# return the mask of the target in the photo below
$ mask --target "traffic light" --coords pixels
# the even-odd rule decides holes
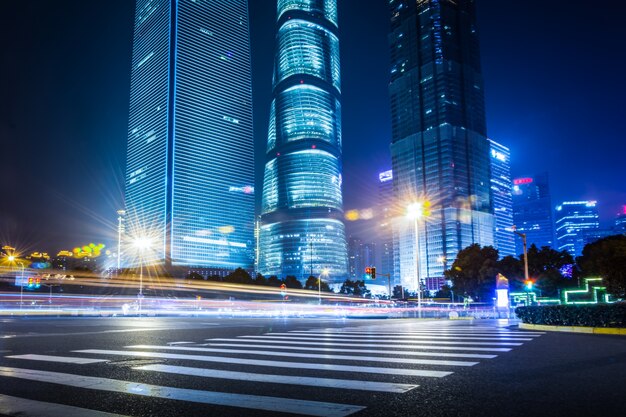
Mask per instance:
[[[529,279],[525,281],[525,287],[527,291],[532,291],[534,283],[534,281]]]
[[[286,298],[286,283],[285,285],[284,283],[280,285],[281,294],[284,298],[285,300]]]
[[[39,277],[37,277],[35,281],[35,288],[40,288],[41,284],[41,278]]]
[[[371,279],[372,275],[372,268],[370,267],[366,267],[365,270],[365,278],[367,279]]]
[[[34,284],[34,280],[33,277],[29,277],[28,280],[28,287],[31,288],[32,288],[33,284]]]
[[[376,267],[372,267],[374,266],[370,267],[371,273],[371,279],[376,279]]]

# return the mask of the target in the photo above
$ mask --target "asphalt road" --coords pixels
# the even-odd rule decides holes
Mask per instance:
[[[0,318],[0,414],[14,416],[275,416],[284,413],[329,416],[589,416],[626,414],[626,337],[519,331],[513,322],[489,320],[460,321],[403,319],[399,320],[128,318]]]

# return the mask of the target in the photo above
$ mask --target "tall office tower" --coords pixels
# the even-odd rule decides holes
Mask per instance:
[[[394,272],[394,256],[393,233],[392,223],[394,211],[393,176],[392,170],[388,170],[383,172],[379,173],[378,202],[378,214],[377,219],[379,227],[379,239],[380,265],[378,271],[384,274],[391,274],[391,282],[396,283],[396,276]]]
[[[362,239],[355,237],[350,237],[348,240],[348,254],[349,274],[349,278],[353,280],[364,280],[365,267],[372,266],[376,266],[375,262],[376,252],[376,244],[372,242],[363,243]]]
[[[276,54],[274,67],[273,98],[271,106],[263,190],[260,238],[260,273],[282,277],[292,275],[304,280],[309,275],[319,275],[323,269],[328,269],[330,282],[344,281],[347,276],[347,249],[343,219],[341,180],[341,135],[339,47],[336,0],[277,0],[277,15]]]
[[[489,139],[490,146],[491,166],[491,186],[493,203],[495,220],[495,246],[498,250],[501,257],[515,255],[515,236],[511,228],[514,225],[511,181],[510,154],[509,148]]]
[[[566,250],[574,257],[581,256],[585,243],[585,235],[595,230],[599,229],[599,216],[596,201],[575,201],[571,202],[564,202],[556,207],[556,231],[558,250]]]
[[[397,232],[399,247],[399,270],[404,285],[415,291],[417,274],[416,266],[419,261],[419,277],[424,283],[429,278],[441,278],[445,269],[454,261],[458,252],[471,244],[494,245],[494,219],[491,199],[489,145],[486,136],[483,84],[481,70],[474,4],[474,0],[390,0],[391,30],[389,37],[391,57],[391,82],[389,87],[392,117],[392,165],[394,176],[394,188],[398,206],[398,216],[404,216],[410,204],[427,201],[432,206],[417,220],[397,217]]]
[[[526,234],[528,246],[534,244],[539,248],[546,246],[557,248],[555,244],[553,214],[547,173],[541,173],[532,177],[530,176],[515,178],[512,185],[513,213],[513,223],[519,233]],[[515,250],[518,255],[523,253],[523,243],[521,238],[516,238],[515,243],[516,246]]]
[[[137,0],[134,30],[127,154],[126,189],[126,222],[129,238],[150,239],[150,249],[140,249],[143,262],[180,266],[193,266],[205,268],[211,273],[242,267],[252,269],[254,248],[253,143],[250,52],[247,0],[196,1],[192,0]]]

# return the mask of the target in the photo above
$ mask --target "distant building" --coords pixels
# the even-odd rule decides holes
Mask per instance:
[[[556,207],[556,223],[557,245],[558,250],[566,250],[574,257],[580,256],[586,243],[585,236],[598,231],[599,227],[599,218],[597,205],[597,201],[573,201],[569,202],[564,202]]]
[[[518,232],[526,234],[528,246],[534,244],[539,248],[546,246],[556,248],[554,232],[553,211],[551,201],[548,177],[548,173],[542,173],[534,176],[518,177],[513,180],[512,189],[513,213],[513,222]],[[515,253],[519,255],[523,253],[523,244],[521,238],[515,238],[516,246]]]
[[[626,234],[626,206],[625,204],[622,208],[622,212],[620,213],[616,216],[614,225],[613,229],[616,235],[617,234]]]
[[[376,244],[373,242],[368,242],[364,243],[359,237],[350,237],[348,241],[348,253],[349,275],[351,280],[364,280],[365,267],[371,266],[375,266],[376,248]]]
[[[491,168],[491,186],[495,220],[495,246],[498,250],[501,257],[516,254],[515,247],[515,236],[510,227],[514,226],[511,180],[510,155],[509,148],[489,139],[490,146]]]
[[[396,277],[394,273],[394,256],[393,233],[392,220],[393,222],[393,206],[394,202],[393,185],[393,174],[392,169],[379,173],[378,202],[378,214],[377,219],[379,227],[379,245],[380,263],[379,272],[387,274],[391,274],[391,282],[396,283]]]

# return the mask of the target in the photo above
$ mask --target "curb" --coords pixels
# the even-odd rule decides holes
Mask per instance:
[[[626,328],[617,328],[595,327],[571,326],[535,325],[537,324],[519,323],[519,328],[526,330],[536,330],[549,331],[566,332],[590,334],[619,335],[626,336]]]

